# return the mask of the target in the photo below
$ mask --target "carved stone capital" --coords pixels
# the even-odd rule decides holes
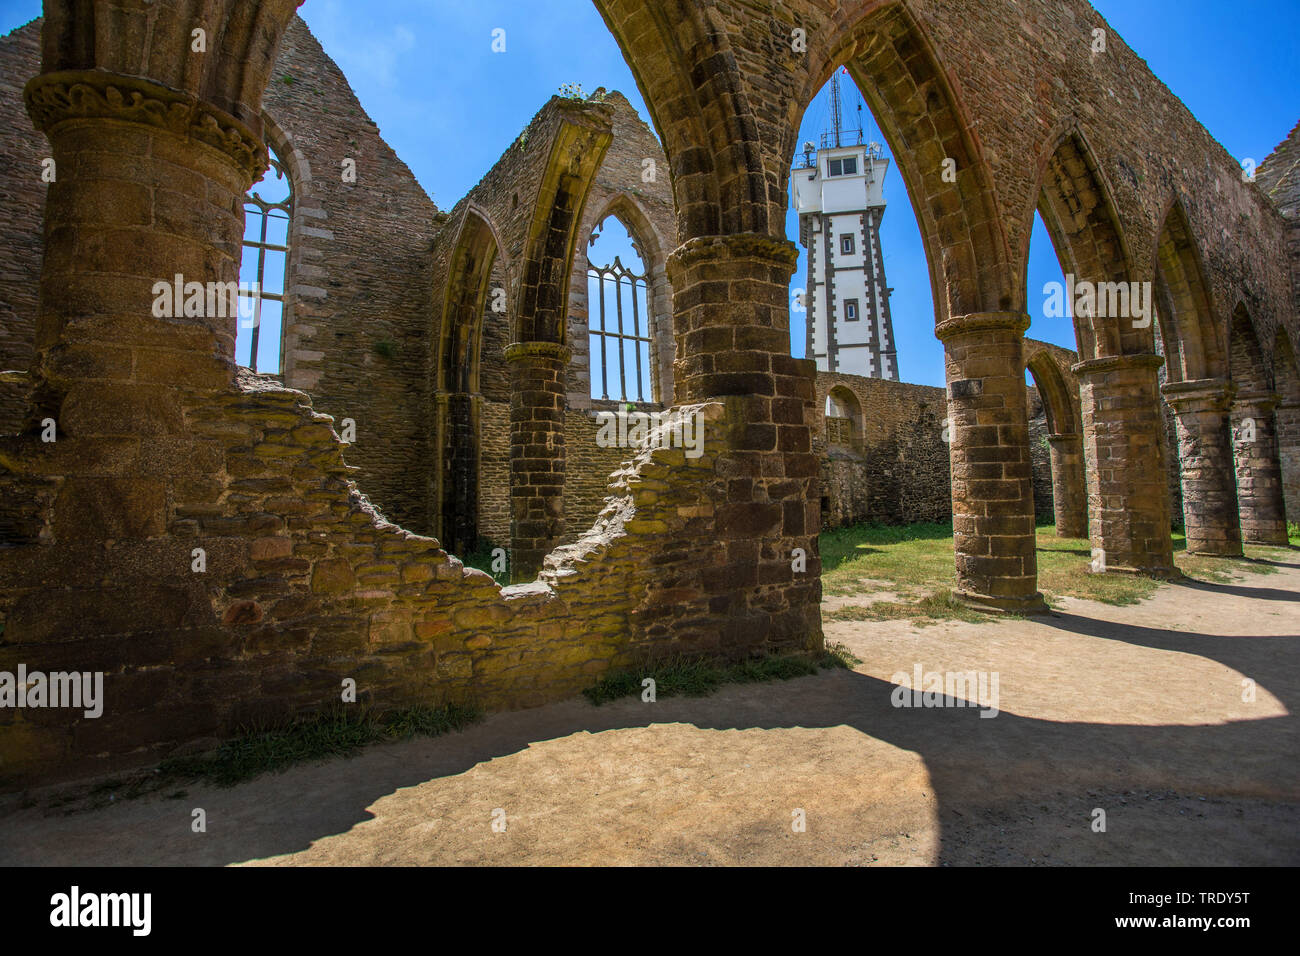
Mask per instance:
[[[668,257],[668,268],[671,274],[704,259],[728,259],[757,258],[792,271],[798,262],[798,250],[795,244],[787,239],[754,233],[743,233],[731,235],[695,237],[682,244]]]
[[[1247,411],[1258,414],[1266,415],[1273,411],[1281,402],[1282,396],[1278,392],[1260,391],[1250,391],[1236,394],[1233,403],[1233,409],[1241,414]]]
[[[556,361],[564,365],[568,364],[572,355],[572,350],[567,346],[552,342],[544,341],[513,342],[503,351],[507,362],[515,362],[526,361],[537,358]]]
[[[952,317],[936,325],[935,335],[943,343],[960,336],[977,333],[982,334],[992,332],[1009,332],[1016,336],[1022,336],[1031,324],[1030,316],[1026,313],[1006,311],[1008,312],[984,312]]]
[[[1152,370],[1157,370],[1165,364],[1165,357],[1150,353],[1140,353],[1102,357],[1081,362],[1071,367],[1071,371],[1082,381],[1113,372]]]
[[[83,119],[110,119],[136,123],[168,131],[180,137],[200,142],[223,152],[244,176],[246,189],[264,172],[268,164],[267,148],[255,131],[239,120],[192,94],[169,88],[145,79],[97,70],[45,73],[34,78],[25,86],[24,97],[28,112],[37,128],[49,134],[65,121]]]
[[[1219,411],[1226,410],[1235,392],[1235,385],[1223,379],[1202,379],[1167,384],[1160,388],[1167,403],[1177,411]]]

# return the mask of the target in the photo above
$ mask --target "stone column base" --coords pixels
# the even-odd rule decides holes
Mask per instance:
[[[972,610],[989,613],[1006,613],[1022,615],[1028,615],[1050,613],[1051,610],[1040,591],[1028,596],[1004,597],[980,594],[965,590],[955,589],[950,592],[954,600],[963,606]]]
[[[1134,575],[1160,580],[1178,580],[1184,577],[1181,571],[1175,566],[1147,566],[1117,565],[1107,564],[1104,573]]]

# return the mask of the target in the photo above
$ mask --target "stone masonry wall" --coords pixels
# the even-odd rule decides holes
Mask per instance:
[[[609,490],[609,477],[627,456],[627,451],[616,447],[600,448],[596,441],[599,423],[595,412],[570,409],[566,416],[566,437],[567,469],[565,491],[565,503],[567,530],[565,543],[570,543],[588,531],[605,506]]]
[[[43,243],[42,220],[46,187],[42,180],[42,159],[51,156],[46,136],[34,128],[23,105],[22,90],[27,80],[40,69],[40,20],[36,20],[0,38],[0,251],[0,370],[26,371],[32,363]],[[26,408],[26,394],[20,382],[0,382],[0,435],[18,431]]]
[[[284,381],[288,387],[309,392],[320,411],[356,422],[356,441],[348,457],[362,471],[366,493],[387,517],[406,527],[421,529],[427,525],[425,485],[430,453],[423,391],[429,356],[428,323],[432,307],[431,243],[438,211],[406,165],[387,144],[336,66],[300,18],[295,17],[285,34],[264,99],[264,112],[272,123],[269,138],[295,172],[295,209],[291,247],[291,317],[284,335]],[[355,182],[343,181],[343,159],[355,161]]]
[[[429,255],[436,208],[408,169],[383,140],[338,68],[296,16],[284,36],[264,100],[268,140],[289,167],[294,193],[282,352],[284,383],[312,394],[319,409],[356,422],[357,441],[348,458],[364,472],[366,492],[385,515],[415,529],[424,526],[424,474],[427,464],[422,392],[427,361],[425,340],[432,292]],[[0,369],[26,369],[31,360],[41,255],[41,214],[44,198],[40,161],[48,152],[45,136],[34,129],[21,100],[23,84],[40,70],[40,18],[0,39],[0,247],[6,251],[0,270]],[[23,390],[14,384],[0,383],[0,435],[18,429]],[[356,183],[342,182],[342,159],[356,160]]]
[[[1280,327],[1273,341],[1273,385],[1282,398],[1275,411],[1279,453],[1288,522],[1300,524],[1300,373],[1296,366],[1296,355],[1300,347],[1300,124],[1296,124],[1286,140],[1258,167],[1257,179],[1260,189],[1287,221],[1286,248],[1291,280],[1293,321]]]
[[[809,442],[825,398],[810,365],[788,356],[788,282],[796,251],[780,234],[794,118],[831,69],[846,60],[881,98],[883,129],[909,146],[895,153],[928,188],[917,204],[946,287],[939,311],[998,324],[1005,344],[1024,304],[1023,262],[1047,153],[1072,128],[1090,145],[1139,277],[1151,275],[1161,212],[1178,195],[1204,258],[1217,316],[1243,298],[1266,343],[1291,313],[1282,221],[1226,153],[1113,32],[1108,57],[1088,57],[1090,29],[1102,22],[1084,0],[915,0],[867,7],[815,2],[679,5],[671,30],[634,0],[596,0],[640,79],[676,172],[679,249],[672,255],[679,391],[707,423],[704,456],[688,460],[680,449],[642,450],[610,477],[606,504],[587,533],[549,556],[537,582],[503,589],[424,538],[382,520],[357,487],[332,428],[305,393],[229,369],[227,327],[151,322],[143,292],[156,265],[207,258],[228,273],[237,239],[242,134],[215,145],[206,126],[152,126],[108,96],[101,116],[66,116],[53,78],[41,111],[77,168],[50,197],[69,229],[51,230],[46,275],[69,280],[40,306],[59,344],[43,372],[67,429],[56,444],[29,435],[0,437],[0,498],[14,517],[0,554],[0,669],[104,670],[108,708],[102,721],[50,709],[0,711],[0,789],[143,763],[256,719],[277,719],[330,706],[347,676],[380,708],[464,698],[498,709],[569,697],[609,668],[670,654],[706,654],[722,659],[820,649],[819,463]],[[849,381],[862,407],[873,503],[905,520],[934,520],[946,408],[982,410],[910,385],[883,393]],[[1094,365],[1083,407],[1104,440],[1104,469],[1119,470],[1131,428],[1133,474],[1101,486],[1150,516],[1154,364],[1135,354]],[[182,65],[139,48],[142,31],[122,30],[119,43],[98,45],[84,15],[54,47],[74,66],[156,65],[157,78],[106,76],[163,104]],[[507,274],[526,244],[541,172],[526,135],[491,175],[520,182],[520,194],[498,189],[488,215],[506,237]],[[251,58],[248,70],[211,70],[221,109],[255,108],[266,70]],[[531,126],[534,150],[571,119],[593,132],[601,109],[551,100]],[[1138,559],[1159,558],[1168,536],[1149,521],[1122,541]],[[265,4],[258,42],[273,48],[290,6]],[[1013,593],[1033,579],[984,569],[980,593]],[[949,143],[965,162],[951,191],[934,182]],[[791,20],[807,28],[809,55],[796,61],[787,40]],[[1017,368],[979,375],[1018,395]],[[130,263],[119,212],[148,256]],[[426,347],[438,342],[441,303],[433,299]],[[806,576],[790,567],[794,547],[808,550]],[[974,327],[961,351],[987,349]],[[446,257],[435,243],[432,289]],[[63,291],[84,280],[79,304]],[[962,505],[992,504],[972,490]],[[75,321],[84,304],[96,323]],[[1149,344],[1129,334],[1129,352]]]
[[[1290,320],[1282,323],[1294,348],[1300,341],[1300,123],[1296,124],[1288,136],[1258,167],[1256,179],[1260,191],[1282,216],[1286,222],[1286,250],[1291,282],[1292,306]]]
[[[944,389],[836,373],[818,372],[814,450],[823,460],[823,518],[825,527],[868,521],[895,524],[918,522],[944,522],[952,519],[949,450],[943,434],[947,407]],[[827,394],[835,387],[847,388],[857,398],[862,411],[861,458],[857,463],[838,457],[833,465],[827,455],[824,423]],[[852,501],[853,507],[840,506],[839,501]],[[866,488],[865,496],[855,486]]]
[[[571,543],[587,532],[605,506],[609,491],[610,476],[618,470],[628,453],[626,449],[599,447],[596,442],[598,423],[593,412],[570,410],[566,416],[567,471],[565,489],[565,505],[568,530],[564,543]],[[483,407],[479,489],[479,534],[497,546],[508,547],[510,535],[509,516],[509,403],[485,401]]]
[[[1041,396],[1036,388],[1027,386],[1027,407],[1031,453],[1033,490],[1036,518],[1039,523],[1054,521],[1054,504],[1050,446],[1047,439],[1049,432],[1047,417]]]
[[[483,406],[478,494],[479,508],[479,535],[488,539],[495,545],[508,548],[510,540],[510,463],[509,402],[484,401]]]
[[[946,297],[939,297],[940,319],[984,309],[1024,308],[1025,260],[1047,159],[1068,131],[1077,129],[1090,149],[1109,192],[1137,281],[1151,277],[1161,224],[1173,197],[1182,201],[1204,265],[1214,311],[1224,333],[1235,302],[1245,299],[1262,341],[1270,341],[1279,322],[1295,323],[1287,264],[1272,251],[1284,247],[1284,222],[1256,185],[1241,182],[1241,158],[1230,155],[1087,0],[920,0],[864,6],[805,0],[702,7],[689,21],[671,26],[681,51],[700,57],[700,74],[727,63],[745,102],[746,148],[765,152],[763,163],[748,167],[756,206],[724,206],[720,216],[772,224],[785,220],[784,195],[795,146],[794,120],[838,64],[845,63],[865,93],[884,135],[909,146],[893,153],[911,182],[924,184],[916,198],[923,237],[953,251]],[[688,95],[689,85],[677,86],[667,38],[650,27],[636,0],[597,0],[649,92],[648,98]],[[708,127],[686,109],[662,110],[656,116],[667,154],[695,172],[692,152],[708,150],[723,158],[743,125]],[[978,287],[975,270],[991,270],[1002,253],[992,244],[977,248],[973,262],[955,248],[972,240],[975,214],[996,217],[1012,260],[1000,280]],[[968,142],[988,181],[958,179],[965,210],[937,202],[943,157],[965,156]],[[703,175],[675,177],[680,218],[692,224],[710,214]],[[796,26],[810,38],[806,55],[791,53],[787,37]],[[1094,29],[1105,31],[1106,53],[1093,53]],[[954,112],[946,111],[940,83],[952,86]]]
[[[944,522],[951,520],[950,460],[943,419],[948,414],[945,389],[835,373],[818,372],[818,427],[814,435],[814,449],[822,460],[822,515],[825,529],[862,522],[894,524],[921,521]],[[1051,462],[1046,415],[1036,388],[1027,388],[1035,504],[1038,520],[1050,522],[1054,515]],[[861,407],[861,438],[858,449],[830,448],[825,435],[825,412],[827,395],[837,387],[850,390]],[[1029,340],[1035,349],[1048,348],[1068,362],[1075,353]]]
[[[346,676],[356,679],[360,698],[390,707],[458,699],[494,708],[529,706],[575,694],[610,666],[670,653],[747,654],[756,649],[719,645],[717,632],[700,631],[684,642],[660,622],[678,592],[651,588],[646,548],[670,540],[691,565],[719,545],[706,520],[726,486],[712,472],[737,416],[718,405],[695,407],[706,430],[703,457],[685,460],[680,448],[638,452],[609,479],[610,500],[594,530],[550,559],[541,581],[503,589],[424,538],[385,522],[357,489],[329,417],[313,412],[308,396],[244,371],[225,393],[193,392],[185,410],[185,436],[167,443],[117,440],[102,446],[74,439],[43,445],[31,437],[0,438],[0,491],[34,503],[37,514],[25,542],[0,550],[0,670],[105,670],[106,712],[98,721],[55,710],[0,710],[0,789],[153,762],[180,743],[230,734],[241,725],[329,707]],[[156,481],[130,499],[112,498],[112,478],[66,478],[70,471],[105,476],[127,473],[146,455]],[[80,538],[107,523],[116,523],[119,539]],[[166,525],[151,527],[154,497],[166,502]],[[98,599],[107,578],[119,600],[106,604]],[[206,554],[205,572],[193,572],[193,548]],[[99,497],[84,494],[88,480],[105,486]],[[147,606],[149,626],[142,628],[138,615]]]
[[[551,431],[555,397],[519,387],[515,377],[539,374],[523,367],[541,360],[534,357],[506,368],[504,347],[528,341],[537,333],[558,349],[568,334],[559,300],[566,292],[551,260],[543,261],[537,256],[558,256],[571,237],[576,244],[577,215],[564,229],[552,230],[554,209],[547,205],[593,181],[610,138],[614,105],[557,96],[551,98],[478,183],[442,220],[431,249],[432,304],[427,331],[430,353],[425,392],[431,430],[440,433],[468,426],[445,402],[462,392],[467,400],[508,400],[515,404],[506,432],[519,447],[560,447]],[[467,480],[472,467],[461,454],[452,468],[441,451],[424,474],[430,527],[452,542],[470,535],[470,523],[487,522],[475,535],[509,542],[516,553],[515,570],[540,562],[542,541],[552,540],[562,520],[555,500],[542,500],[564,484],[552,482],[552,460],[527,459],[542,470],[530,476],[519,470],[522,457],[513,464],[514,483],[503,520],[516,522],[506,537],[493,525],[501,516],[484,514],[481,485],[490,475]],[[486,280],[489,301],[504,308],[475,315]],[[563,401],[566,370],[561,366],[556,387]],[[538,311],[536,297],[544,289],[549,305]],[[533,327],[542,313],[555,329]],[[532,426],[531,437],[548,439],[529,443],[524,433]],[[477,350],[465,342],[482,342]]]
[[[814,436],[814,448],[822,460],[823,523],[828,528],[863,522],[902,523],[913,521],[948,521],[951,513],[948,455],[940,421],[935,430],[938,441],[928,440],[918,428],[929,429],[932,410],[944,411],[944,389],[820,372],[819,391],[824,422],[825,393],[837,386],[849,387],[858,396],[869,424],[867,445],[861,455],[829,450],[823,431]],[[602,449],[595,443],[598,424],[594,411],[570,411],[567,416],[566,443],[568,462],[565,491],[569,543],[587,531],[606,503],[609,475],[617,468],[626,452],[618,448]],[[489,402],[485,406],[479,497],[481,535],[499,544],[508,540],[508,436],[503,433],[508,419],[508,406]],[[1052,481],[1046,417],[1036,389],[1028,389],[1036,509],[1040,520],[1051,521],[1053,514]]]

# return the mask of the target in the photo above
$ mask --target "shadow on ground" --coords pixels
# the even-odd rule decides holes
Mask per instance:
[[[1300,690],[1300,621],[1289,636],[1229,637],[1096,620],[1066,612],[1035,619],[1054,631],[1216,661],[1252,679],[1284,704],[1287,715],[1212,725],[1137,725],[1058,722],[1009,713],[986,720],[973,708],[899,709],[890,704],[895,684],[862,673],[838,671],[776,684],[729,688],[709,698],[662,700],[652,706],[634,698],[597,708],[581,700],[492,717],[460,734],[375,748],[354,759],[296,768],[228,790],[194,787],[186,800],[150,799],[60,818],[28,809],[0,820],[0,863],[127,863],[224,864],[294,853],[373,820],[372,805],[388,795],[571,735],[677,723],[708,730],[845,727],[921,756],[937,801],[939,864],[1058,861],[1065,841],[1074,841],[1073,861],[1125,865],[1216,862],[1225,864],[1300,863],[1297,695]],[[1262,601],[1294,602],[1297,594],[1274,589],[1183,581],[1168,587]],[[212,825],[202,838],[185,833],[191,806],[204,806]],[[1087,841],[1092,810],[1107,807],[1112,827],[1106,837]]]

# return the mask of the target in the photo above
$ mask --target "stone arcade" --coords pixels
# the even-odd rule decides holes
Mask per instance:
[[[957,592],[985,608],[1038,608],[1033,442],[1025,368],[1039,384],[1058,526],[1086,535],[1112,568],[1163,576],[1172,570],[1172,458],[1190,543],[1214,554],[1285,540],[1285,503],[1300,508],[1300,377],[1295,366],[1300,296],[1300,130],[1261,167],[1255,184],[1116,35],[1096,54],[1092,31],[1110,29],[1084,0],[913,0],[723,4],[707,0],[594,0],[635,74],[660,141],[633,126],[621,97],[553,98],[479,186],[445,214],[423,194],[285,0],[165,0],[138,6],[46,0],[44,20],[4,38],[0,96],[11,172],[0,229],[0,422],[0,670],[103,671],[104,716],[0,710],[0,783],[8,789],[155,761],[180,745],[326,706],[351,677],[361,699],[381,708],[471,698],[490,708],[525,707],[575,694],[608,669],[671,653],[735,658],[821,648],[819,528],[843,503],[822,484],[865,475],[865,509],[950,512],[955,530]],[[825,372],[790,356],[789,288],[797,252],[783,232],[799,115],[817,90],[842,66],[865,93],[913,199],[935,286],[935,331],[945,346],[948,393]],[[581,260],[594,225],[614,213],[636,233],[645,261],[658,395],[705,428],[700,458],[671,447],[596,455]],[[153,283],[178,274],[203,283],[238,281],[246,194],[274,153],[293,180],[279,378],[237,368],[235,317],[152,317]],[[1077,321],[1077,356],[1027,340],[1026,258],[1035,209],[1041,212],[1066,271],[1089,284],[1154,282],[1157,321],[1145,325],[1096,314]],[[474,545],[484,515],[508,516],[490,535],[509,544],[517,585],[503,588],[451,555]],[[947,509],[913,497],[891,452],[917,453],[934,482],[952,481]],[[283,77],[305,77],[341,105],[325,117]],[[657,158],[670,204],[644,190],[644,158]],[[894,432],[875,432],[874,407],[898,407]],[[356,421],[346,459],[332,422]],[[191,26],[202,19],[209,53],[191,50]],[[40,441],[44,419],[57,421],[57,442]],[[193,548],[205,549],[206,572],[191,571]]]

